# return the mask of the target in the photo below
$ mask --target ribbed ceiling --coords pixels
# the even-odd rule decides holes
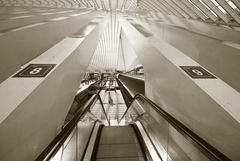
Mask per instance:
[[[100,40],[93,56],[90,64],[88,69],[92,71],[99,70],[115,70],[119,68],[119,58],[119,53],[121,53],[119,50],[121,44],[120,41],[120,35],[121,27],[117,18],[117,14],[109,14],[107,26],[103,32]]]
[[[172,15],[183,18],[189,19],[193,19],[208,22],[219,24],[224,24],[232,26],[239,26],[240,22],[240,1],[238,0],[139,0],[138,3],[139,8],[148,12],[150,11],[155,12],[159,12],[166,15]]]
[[[206,22],[211,23],[221,24],[231,26],[240,26],[240,0],[0,0],[0,6],[26,6],[62,8],[86,8],[98,10],[109,11],[121,11],[119,12],[129,11],[149,13],[153,12],[156,13],[160,13],[166,15],[173,15],[179,17],[188,19],[192,19]]]
[[[137,0],[0,0],[0,6],[20,6],[33,7],[31,6],[40,7],[69,8],[87,8],[92,9],[109,11],[112,10],[117,10],[122,11],[132,9],[137,7]]]

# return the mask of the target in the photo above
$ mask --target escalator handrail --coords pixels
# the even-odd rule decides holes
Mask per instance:
[[[209,158],[212,160],[221,161],[232,161],[228,157],[219,151],[191,130],[184,125],[179,121],[172,116],[155,103],[145,96],[141,94],[136,94],[133,98],[131,95],[132,94],[127,93],[129,97],[130,95],[132,98],[129,102],[130,102],[127,109],[126,110],[121,118],[119,122],[124,118],[130,108],[133,107],[132,105],[136,100],[145,101],[159,114],[170,124],[188,140],[194,145]],[[125,92],[129,92],[119,80],[118,80]]]
[[[98,94],[93,95],[87,103],[82,109],[83,110],[78,111],[71,121],[64,127],[61,131],[51,142],[43,151],[36,159],[35,161],[41,161],[50,160],[58,151],[68,137],[76,126],[77,124],[80,120],[91,107],[95,101],[97,98],[98,100],[98,96],[101,90],[100,90],[96,93]]]

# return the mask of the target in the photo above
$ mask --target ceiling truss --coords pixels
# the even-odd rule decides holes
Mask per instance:
[[[137,12],[141,12],[143,11],[148,13],[153,12],[160,13],[166,15],[171,15],[183,18],[201,21],[223,25],[234,26],[240,26],[240,0],[0,0],[0,6],[26,6],[45,7],[68,8],[87,8],[91,9],[107,11],[117,11],[122,12],[126,11]]]

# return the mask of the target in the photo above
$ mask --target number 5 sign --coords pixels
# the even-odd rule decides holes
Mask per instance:
[[[202,78],[207,79],[212,79],[217,78],[210,73],[200,66],[180,66],[181,69],[188,74],[191,78],[196,78],[194,79],[200,78],[198,79]]]
[[[52,69],[53,69],[56,64],[31,64],[29,65],[12,77],[45,77],[51,70]]]

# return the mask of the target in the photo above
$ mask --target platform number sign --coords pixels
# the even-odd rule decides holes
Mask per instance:
[[[200,66],[180,66],[181,69],[188,74],[191,78],[198,79],[202,78],[203,79],[215,79],[216,77]]]
[[[30,64],[15,75],[12,77],[44,77],[53,69],[56,64]]]

